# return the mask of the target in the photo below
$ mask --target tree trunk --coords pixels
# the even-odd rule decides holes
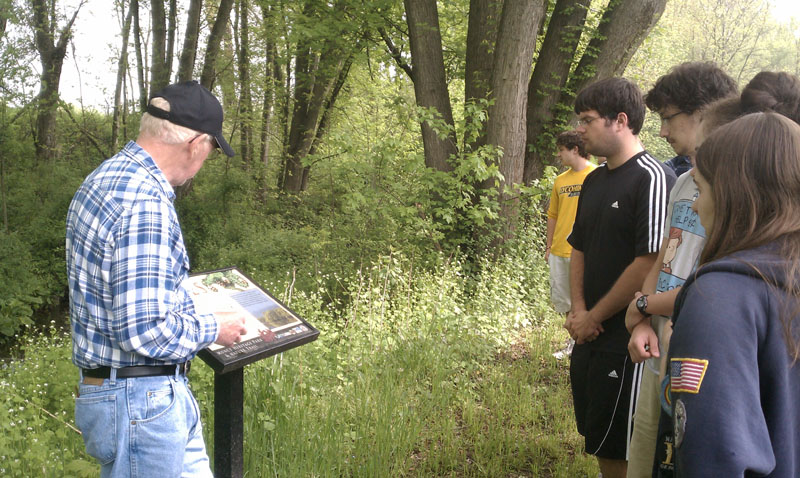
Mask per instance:
[[[128,43],[130,28],[132,20],[133,9],[130,7],[126,17],[124,12],[125,2],[121,4],[124,21],[122,36],[122,44],[120,52],[115,90],[114,105],[112,125],[112,136],[111,141],[113,150],[118,150],[118,142],[122,107],[121,100],[123,91],[125,74],[128,68]]]
[[[290,96],[291,86],[291,79],[293,74],[291,56],[287,53],[285,60],[285,75],[282,82],[283,87],[281,97],[281,123],[283,127],[282,136],[282,142],[280,172],[278,182],[279,189],[283,191],[285,186],[285,175],[289,146],[289,125],[291,121],[291,100]],[[288,37],[286,43],[286,50],[288,53],[290,47]]]
[[[193,78],[198,38],[202,0],[191,0],[188,11],[187,18],[187,23],[183,46],[179,62],[178,77],[179,82],[189,81]]]
[[[164,7],[164,0],[151,0],[152,39],[151,60],[150,98],[156,92],[169,85],[169,74],[166,63],[166,15]]]
[[[550,130],[545,136],[546,126],[551,125],[555,116],[553,110],[561,98],[562,91],[567,83],[571,66],[577,49],[591,0],[558,0],[548,25],[544,40],[528,88],[527,113],[527,144],[523,177],[523,181],[527,186],[535,179],[541,177],[546,159],[552,157],[552,139],[559,132]]]
[[[253,149],[252,140],[253,118],[250,116],[253,109],[250,90],[249,55],[249,35],[248,12],[249,7],[247,0],[239,0],[238,5],[238,9],[240,36],[238,62],[240,91],[239,100],[240,106],[239,110],[240,126],[240,154],[243,160],[244,165],[248,167],[252,161],[252,153]]]
[[[502,8],[503,0],[471,0],[468,18],[468,28],[466,44],[465,79],[465,104],[488,99],[494,56],[495,46]],[[464,138],[465,146],[473,150],[485,143],[485,128],[482,133],[472,144],[467,145],[468,138]]]
[[[331,113],[342,87],[343,87],[348,75],[354,59],[354,57],[351,53],[348,57],[344,65],[340,70],[332,90],[328,98],[325,103],[320,121],[315,134],[315,138],[308,153],[309,157],[315,155],[322,138],[327,130],[330,119]],[[302,185],[301,189],[304,191],[307,190],[310,170],[310,166],[306,166],[303,171]]]
[[[44,0],[30,0],[35,38],[35,46],[39,55],[42,67],[40,91],[37,97],[38,101],[35,146],[37,161],[49,161],[54,158],[56,150],[56,139],[55,124],[60,78],[68,42],[72,34],[72,27],[84,2],[79,4],[68,23],[61,29],[57,43],[55,37],[55,31],[57,24],[54,9],[54,4],[49,4]]]
[[[499,165],[499,170],[503,178],[499,185],[502,217],[508,222],[508,229],[503,237],[507,237],[513,229],[517,211],[518,194],[506,192],[506,187],[512,187],[522,182],[524,158],[527,91],[536,39],[531,33],[538,30],[539,23],[544,15],[544,6],[542,1],[520,0],[505,0],[496,44],[492,78],[490,87],[494,101],[489,108],[486,135],[487,143],[501,148],[503,152]]]
[[[611,0],[602,18],[597,34],[592,38],[575,71],[569,89],[576,93],[593,81],[622,74],[634,53],[663,14],[667,0]]]
[[[173,60],[174,56],[175,38],[177,18],[177,7],[176,0],[170,0],[169,3],[170,6],[167,19],[168,24],[167,29],[165,64],[167,84],[171,83]]]
[[[145,111],[149,98],[147,95],[147,89],[146,85],[144,59],[142,43],[142,34],[139,21],[139,0],[131,0],[131,6],[133,18],[134,35],[137,66],[137,76],[139,91],[139,105],[141,111]]]
[[[296,81],[294,103],[286,162],[284,170],[284,192],[299,192],[303,190],[304,160],[312,147],[325,102],[336,82],[344,61],[342,52],[336,47],[335,40],[328,40],[324,45],[318,57],[311,52],[307,43],[300,41],[296,58]]]
[[[438,15],[436,0],[404,0],[412,59],[412,76],[417,106],[429,109],[435,114],[437,122],[442,122],[447,131],[441,131],[442,128],[434,128],[429,121],[422,121],[421,126],[426,166],[439,171],[451,171],[453,168],[448,159],[457,152],[455,133],[452,128],[454,124],[450,100],[446,82]],[[441,136],[436,131],[440,130]]]
[[[273,73],[273,68],[277,70],[275,44],[271,37],[266,37],[265,52],[264,95],[262,109],[262,121],[260,135],[260,160],[264,166],[268,166],[269,162],[271,120],[274,101],[275,77]],[[271,12],[269,7],[261,5],[263,24],[268,26],[271,22]]]
[[[222,39],[225,33],[233,5],[233,0],[221,0],[217,15],[207,42],[205,57],[200,83],[210,90],[213,86],[216,75],[216,65],[217,57],[220,51]]]

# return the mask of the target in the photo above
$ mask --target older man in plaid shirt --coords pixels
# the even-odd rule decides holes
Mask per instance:
[[[192,300],[182,285],[188,274],[189,262],[173,202],[175,196],[173,188],[193,178],[214,148],[220,148],[229,156],[235,154],[222,135],[223,111],[217,99],[201,85],[192,81],[168,86],[153,96],[142,119],[139,137],[89,175],[74,195],[67,217],[66,250],[74,363],[82,370],[75,410],[76,425],[81,429],[87,452],[100,462],[102,476],[124,477],[147,476],[211,476],[197,404],[188,387],[189,360],[201,349],[214,342],[231,346],[245,331],[243,317],[221,319],[196,313]]]

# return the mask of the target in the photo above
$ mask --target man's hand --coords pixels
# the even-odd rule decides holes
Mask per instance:
[[[241,336],[247,333],[245,326],[244,327],[245,319],[236,312],[223,312],[221,313],[215,313],[219,320],[219,332],[218,337],[215,343],[225,346],[229,346],[239,342],[241,340]]]
[[[570,335],[578,344],[582,344],[593,341],[598,335],[604,331],[602,325],[594,319],[591,311],[573,309],[569,312],[564,326],[568,331]]]
[[[634,363],[639,363],[649,358],[660,356],[658,337],[648,321],[642,321],[634,327],[629,341],[628,348],[629,353]]]
[[[638,309],[636,303],[638,298],[643,295],[641,292],[635,292],[633,300],[630,302],[626,312],[625,320],[625,324],[627,329],[629,333],[632,333],[635,326],[642,322],[645,318]]]
[[[545,262],[548,262],[550,254],[550,247],[546,247],[544,258]]]

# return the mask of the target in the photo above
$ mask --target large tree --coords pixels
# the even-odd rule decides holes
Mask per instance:
[[[541,176],[545,158],[549,156],[547,150],[552,143],[552,135],[545,136],[545,126],[551,125],[555,114],[554,109],[561,99],[562,90],[567,84],[586,19],[591,0],[557,0],[553,9],[541,50],[528,86],[526,141],[529,146],[526,150],[523,181],[529,185],[532,180]]]
[[[505,196],[509,186],[538,178],[543,168],[543,148],[553,148],[545,133],[565,123],[565,114],[575,92],[591,81],[620,74],[636,49],[663,12],[667,0],[612,0],[600,12],[599,26],[592,27],[587,12],[591,0],[555,0],[549,22],[544,25],[546,1],[542,0],[471,0],[466,40],[465,77],[465,100],[467,104],[481,102],[488,105],[488,116],[479,135],[464,139],[464,146],[470,150],[485,144],[497,152],[500,181],[483,181],[483,188],[494,187],[502,205],[501,213],[509,220],[517,214],[513,204],[514,194]],[[412,68],[406,65],[404,54],[388,32],[380,32],[393,58],[408,73],[414,85],[417,104],[429,110],[424,117],[423,131],[426,165],[441,171],[448,171],[451,165],[442,165],[442,146],[449,146],[446,157],[451,157],[457,143],[445,133],[426,139],[426,128],[454,127],[443,60],[436,40],[441,38],[436,2],[431,0],[405,0]],[[533,75],[530,74],[537,33],[543,31],[545,39],[539,51]],[[440,145],[439,150],[430,145]]]
[[[350,16],[352,7],[348,1],[340,0],[328,6],[312,0],[305,0],[299,25],[309,34],[300,36],[296,43],[294,58],[295,66],[294,70],[295,80],[292,112],[283,168],[278,184],[283,191],[295,193],[305,190],[308,184],[309,168],[305,161],[318,138],[317,133],[325,109],[332,106],[331,99],[341,74],[346,74],[349,57],[361,48],[357,40],[354,47],[351,41],[354,31],[358,31],[358,26],[353,26]],[[319,25],[321,34],[312,35],[309,27],[313,24]]]
[[[507,224],[510,228],[506,233],[507,236],[513,229],[517,209],[515,205],[518,195],[507,190],[522,182],[524,161],[527,89],[532,64],[536,38],[531,32],[536,32],[544,15],[544,9],[541,3],[528,0],[505,0],[496,43],[489,93],[492,101],[488,111],[488,119],[486,127],[486,142],[502,151],[502,155],[499,159],[499,169],[502,179],[495,187],[491,182],[484,186],[499,188],[502,216],[509,220]]]
[[[111,141],[112,145],[112,149],[116,150],[118,146],[119,129],[123,114],[123,109],[122,100],[125,75],[128,70],[128,45],[129,35],[132,19],[133,9],[129,8],[127,14],[125,12],[125,2],[120,2],[121,16],[123,18],[122,45],[120,51],[115,89],[113,116],[112,119],[112,136]]]
[[[56,112],[58,104],[60,79],[68,43],[72,35],[72,27],[85,1],[81,1],[70,18],[58,31],[58,21],[55,5],[56,0],[28,0],[31,8],[35,45],[41,62],[40,89],[37,99],[37,111],[35,144],[37,160],[44,161],[50,160],[56,155]]]
[[[190,0],[187,16],[187,21],[183,45],[179,61],[178,74],[178,80],[182,82],[193,79],[198,42],[201,12],[202,0]]]
[[[216,17],[206,44],[205,57],[201,75],[200,83],[207,88],[211,89],[216,78],[217,72],[217,67],[216,63],[221,49],[222,40],[227,28],[234,0],[221,0],[219,6]]]
[[[537,97],[528,99],[528,108],[536,110],[533,115],[529,115],[528,134],[529,151],[526,158],[524,175],[527,183],[540,176],[553,147],[552,139],[565,125],[565,111],[569,115],[574,95],[590,82],[622,74],[636,50],[662,15],[666,4],[666,0],[611,0],[603,12],[598,28],[588,32],[590,37],[588,44],[582,52],[574,49],[573,29],[581,24],[576,9],[585,9],[585,2],[557,2],[556,11],[559,15],[552,18],[559,23],[548,27],[547,34],[560,32],[567,37],[555,46],[562,52],[573,51],[572,62],[577,62],[577,66],[570,76],[564,88],[550,91],[550,105],[537,105]],[[548,80],[558,78],[558,84],[563,85],[563,65],[553,62],[537,63],[531,82],[538,82],[529,86],[529,91],[541,92]],[[542,50],[540,56],[552,53],[552,47]],[[570,18],[564,19],[565,13]]]
[[[453,126],[453,118],[445,71],[437,5],[436,0],[404,0],[408,28],[412,62],[410,73],[414,86],[417,105],[423,108],[427,108],[447,125]],[[454,132],[437,130],[433,121],[423,121],[421,126],[426,165],[441,172],[453,169],[447,160],[456,152],[456,141]]]

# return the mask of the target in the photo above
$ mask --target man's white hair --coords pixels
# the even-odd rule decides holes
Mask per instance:
[[[204,140],[209,141],[213,141],[210,135],[181,126],[160,118],[158,118],[145,112],[142,117],[140,123],[140,135],[155,138],[167,144],[178,144],[187,141],[193,137],[201,134],[205,136]],[[155,97],[151,99],[150,104],[165,111],[170,111],[170,105],[168,101],[161,97]]]

